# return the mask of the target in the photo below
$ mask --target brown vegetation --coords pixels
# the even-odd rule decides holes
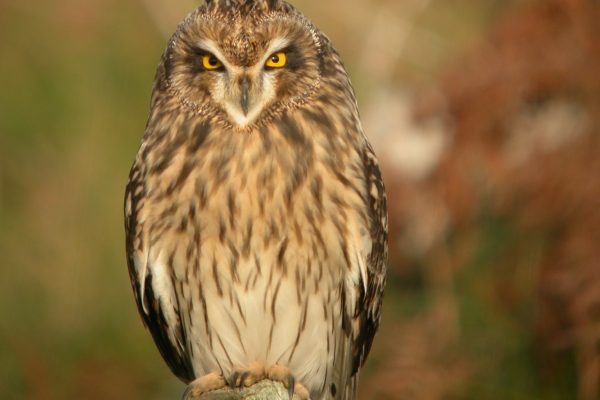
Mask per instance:
[[[446,282],[446,293],[455,298],[453,282],[486,246],[500,246],[489,261],[495,276],[480,300],[491,301],[500,313],[510,314],[529,303],[528,319],[532,321],[530,334],[537,368],[546,384],[560,374],[569,373],[563,361],[573,353],[575,361],[579,399],[595,399],[599,397],[600,359],[600,70],[600,4],[586,0],[554,0],[535,2],[504,18],[477,49],[449,69],[440,82],[441,96],[421,96],[416,118],[422,121],[441,116],[447,121],[448,145],[433,173],[418,182],[405,181],[388,169],[388,178],[391,202],[392,230],[399,238],[408,238],[428,216],[437,215],[443,229],[425,243],[416,263],[397,247],[392,264],[402,276],[421,263],[431,265],[429,275],[439,275],[434,281]],[[422,337],[432,326],[425,326],[412,337],[423,342],[410,345],[413,355],[398,354],[390,365],[421,356],[421,366],[395,370],[396,377],[424,369],[433,376],[428,381],[426,372],[414,380],[413,386],[429,388],[426,394],[407,396],[414,399],[450,398],[457,379],[453,369],[431,358],[438,350]],[[508,228],[508,236],[492,237],[481,231],[489,219]],[[434,341],[446,336],[446,327],[437,323],[432,332],[441,332]],[[450,389],[434,392],[439,385]],[[390,376],[388,381],[403,382]],[[463,380],[470,376],[459,372]],[[434,374],[441,368],[444,374]]]

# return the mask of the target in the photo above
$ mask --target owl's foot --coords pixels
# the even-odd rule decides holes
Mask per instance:
[[[288,389],[289,399],[291,400],[294,394],[301,400],[310,400],[310,396],[308,390],[301,383],[297,382],[290,370],[286,367],[276,365],[266,370],[266,377],[271,380],[277,382],[281,382]]]
[[[251,386],[265,379],[266,377],[264,366],[260,364],[252,364],[249,369],[236,371],[228,378],[228,383],[230,387],[238,387],[238,388]]]
[[[227,384],[224,378],[221,374],[215,373],[210,373],[199,378],[190,383],[187,388],[183,395],[183,400],[187,400],[196,399],[201,395],[208,392],[224,388]]]

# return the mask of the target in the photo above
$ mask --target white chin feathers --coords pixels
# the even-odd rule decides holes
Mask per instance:
[[[242,110],[240,104],[228,102],[224,104],[225,110],[230,118],[232,123],[241,127],[247,126],[253,123],[260,115],[263,110],[263,105],[256,104],[249,109],[246,115]]]

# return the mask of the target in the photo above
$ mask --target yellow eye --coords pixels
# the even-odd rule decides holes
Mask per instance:
[[[265,64],[265,67],[270,68],[282,68],[286,66],[287,62],[287,57],[285,52],[277,52],[269,57]]]
[[[209,54],[202,56],[202,63],[203,67],[207,70],[216,70],[222,67],[224,65],[213,55]]]

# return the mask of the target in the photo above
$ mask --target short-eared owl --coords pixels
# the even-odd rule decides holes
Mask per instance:
[[[145,135],[130,174],[125,197],[126,243],[129,271],[139,311],[170,369],[197,393],[228,386],[248,385],[266,378],[281,381],[303,399],[355,399],[359,372],[366,358],[379,323],[386,268],[387,244],[386,198],[377,160],[362,130],[353,90],[341,61],[328,38],[292,6],[280,0],[208,0],[183,21],[171,39],[158,68]]]

